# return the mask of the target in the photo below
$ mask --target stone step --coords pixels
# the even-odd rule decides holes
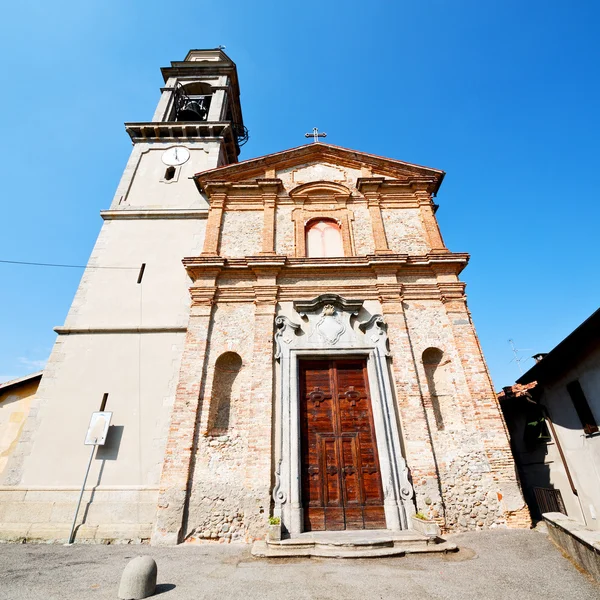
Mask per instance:
[[[413,553],[442,553],[453,552],[457,550],[457,545],[447,542],[435,544],[412,545],[407,547],[399,545],[385,546],[361,546],[357,547],[321,544],[298,546],[275,546],[264,541],[258,541],[253,543],[252,556],[263,558],[323,557],[334,558],[371,558],[401,556]]]
[[[279,541],[258,541],[253,544],[252,555],[259,557],[312,557],[359,558],[393,556],[402,556],[408,553],[443,553],[457,550],[456,545],[445,541],[438,537],[429,537],[413,531],[393,532],[386,530],[363,531],[315,532],[301,534],[297,536]]]

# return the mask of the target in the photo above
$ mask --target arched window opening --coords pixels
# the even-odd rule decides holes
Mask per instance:
[[[220,435],[225,433],[229,430],[231,422],[231,412],[232,406],[239,397],[240,380],[239,375],[242,365],[242,359],[236,352],[227,352],[219,356],[215,364],[210,405],[208,431],[209,435]]]
[[[338,223],[332,220],[316,220],[311,222],[307,225],[306,232],[306,255],[309,257],[339,257],[344,256],[344,252],[341,228]]]
[[[175,167],[174,166],[170,166],[166,169],[165,173],[164,178],[167,182],[173,179],[175,175],[176,171]]]
[[[444,400],[449,400],[452,390],[451,375],[449,369],[450,360],[444,359],[444,354],[440,349],[431,347],[425,350],[422,357],[423,365],[425,371],[429,393],[437,428],[439,430],[444,430],[444,422],[441,407],[444,404],[448,405]]]
[[[212,87],[208,84],[201,82],[194,82],[184,85],[179,82],[175,86],[173,107],[174,109],[174,121],[193,122],[206,121],[207,119],[212,97]]]

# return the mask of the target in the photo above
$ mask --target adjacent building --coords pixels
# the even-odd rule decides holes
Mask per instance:
[[[536,355],[536,364],[519,379],[516,385],[504,389],[499,398],[511,435],[511,442],[521,477],[524,493],[534,518],[540,519],[543,512],[562,512],[592,529],[600,529],[599,517],[600,507],[600,415],[600,310],[598,310],[547,354]]]

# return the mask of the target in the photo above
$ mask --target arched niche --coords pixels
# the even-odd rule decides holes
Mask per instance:
[[[442,406],[446,405],[452,394],[453,387],[450,369],[450,360],[446,359],[444,353],[441,349],[434,347],[429,347],[423,352],[422,361],[426,377],[428,390],[436,424],[437,430],[444,430],[445,426]]]
[[[240,395],[240,379],[239,374],[242,367],[242,359],[236,352],[225,352],[219,356],[215,364],[211,394],[208,427],[208,435],[221,435],[227,433],[231,427],[232,407]]]

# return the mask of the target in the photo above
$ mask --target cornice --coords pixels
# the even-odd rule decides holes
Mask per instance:
[[[61,326],[53,328],[58,335],[74,335],[97,334],[131,334],[154,333],[179,333],[188,331],[186,326],[146,326],[124,327],[72,327]]]
[[[215,141],[224,143],[229,164],[236,164],[239,151],[230,122],[180,122],[170,121],[168,122],[131,122],[125,123],[125,128],[133,143],[148,142],[181,142],[186,140],[199,141]]]
[[[223,166],[196,174],[195,178],[199,186],[203,186],[208,181],[218,179],[232,181],[242,181],[264,176],[267,171],[280,170],[299,165],[308,162],[326,162],[355,168],[366,165],[392,178],[402,180],[412,180],[429,185],[433,194],[437,192],[445,174],[443,171],[384,157],[374,155],[328,144],[320,143],[313,143],[241,162],[234,165]]]
[[[269,299],[280,302],[293,302],[297,309],[308,306],[317,297],[328,297],[334,294],[346,298],[361,298],[353,302],[362,303],[366,300],[380,300],[392,298],[407,301],[421,301],[430,300],[439,301],[443,303],[454,300],[464,301],[464,294],[465,284],[461,282],[451,284],[429,283],[419,283],[375,284],[371,282],[363,284],[354,283],[346,285],[340,284],[320,283],[310,279],[300,285],[296,284],[292,285],[279,284],[268,289]],[[246,303],[255,302],[257,298],[257,286],[250,284],[243,286],[220,285],[210,289],[211,302]]]
[[[105,220],[136,220],[159,219],[173,219],[177,220],[194,219],[207,219],[208,215],[208,209],[147,209],[143,210],[126,208],[128,209],[105,210],[100,212],[101,217]]]
[[[414,270],[418,272],[424,268],[432,268],[434,272],[458,275],[468,263],[469,255],[465,253],[429,253],[425,255],[392,254],[372,255],[353,257],[319,258],[303,258],[269,254],[251,257],[230,258],[208,255],[184,258],[182,262],[192,280],[208,270],[225,271],[256,269],[261,267],[279,269],[282,276],[297,273],[307,272],[314,276],[319,273],[341,272],[348,276],[350,271],[362,271],[361,276],[366,271],[377,271],[383,269],[389,271]]]
[[[408,192],[412,194],[418,191],[430,193],[435,193],[439,182],[435,177],[412,176],[400,179],[389,179],[377,177],[367,178],[357,178],[356,188],[363,194],[376,193],[387,196],[394,195],[404,195]]]

